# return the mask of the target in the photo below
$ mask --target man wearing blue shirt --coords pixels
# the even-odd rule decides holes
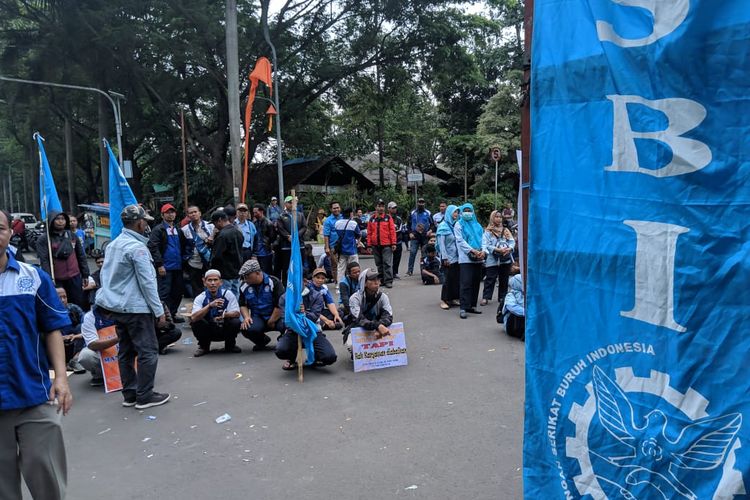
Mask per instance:
[[[183,268],[183,263],[189,260],[193,253],[192,249],[193,241],[189,242],[182,231],[175,225],[176,215],[176,208],[171,204],[167,203],[161,207],[162,223],[155,226],[151,232],[148,243],[148,247],[158,274],[158,287],[160,299],[167,303],[169,310],[176,322],[184,322],[183,318],[175,316],[179,308],[184,291]]]
[[[410,254],[408,264],[408,270],[407,275],[412,276],[413,272],[417,251],[422,248],[427,241],[427,233],[431,228],[433,221],[430,211],[425,208],[425,202],[424,198],[419,198],[416,209],[411,212],[409,226],[409,248]]]
[[[360,243],[361,232],[358,224],[353,218],[353,209],[347,208],[344,212],[342,217],[335,222],[334,227],[334,231],[336,238],[334,245],[334,254],[336,255],[337,269],[334,275],[338,279],[343,280],[345,276],[348,264],[352,262],[358,262],[358,247]]]
[[[280,218],[283,211],[281,206],[279,205],[277,196],[273,196],[269,205],[268,206],[268,217],[271,222],[274,223]]]
[[[11,235],[11,219],[7,210],[0,212],[0,309],[3,313],[0,317],[0,494],[1,498],[22,499],[21,480],[22,474],[33,499],[61,499],[65,497],[67,471],[65,450],[59,413],[67,414],[73,404],[65,371],[64,350],[60,329],[69,325],[70,321],[67,311],[58,298],[50,277],[44,271],[17,261],[8,248]],[[55,371],[54,381],[50,381],[49,368]]]
[[[256,240],[256,235],[257,229],[251,220],[249,220],[249,209],[247,205],[243,203],[237,204],[237,217],[234,222],[237,227],[243,233],[243,262],[250,259],[254,253],[254,244]]]
[[[336,251],[336,246],[338,238],[338,235],[335,229],[336,222],[342,218],[340,203],[334,200],[330,205],[331,213],[324,221],[323,228],[323,232],[325,247],[325,252],[331,262],[331,269],[334,281],[334,282],[338,283],[337,259],[339,252]]]

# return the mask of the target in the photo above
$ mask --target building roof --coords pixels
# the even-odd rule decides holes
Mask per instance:
[[[346,186],[354,183],[360,189],[374,189],[375,184],[337,155],[328,157],[309,157],[286,160],[283,164],[284,178],[284,185],[287,190],[299,185],[330,186]],[[264,195],[277,194],[278,188],[277,164],[273,162],[260,165],[250,171],[248,182],[248,192],[252,195]]]

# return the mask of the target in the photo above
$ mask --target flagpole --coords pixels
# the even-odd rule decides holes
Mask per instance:
[[[186,146],[185,129],[184,110],[181,109],[181,129],[182,151],[183,175],[184,206],[184,213],[187,213],[188,205],[188,185],[187,178],[186,155]]]
[[[304,380],[303,366],[306,361],[306,351],[301,340],[301,336],[298,332],[297,337],[297,352],[296,361],[298,372],[298,382],[302,383]],[[292,202],[292,208],[291,221],[293,222],[292,227],[294,231],[298,231],[297,226],[297,201],[295,191],[294,189],[291,190]]]
[[[43,195],[42,203],[43,207],[42,213],[46,215],[46,220],[44,221],[46,234],[49,259],[50,272],[50,276],[54,284],[56,284],[54,270],[53,256],[52,251],[49,227],[49,216],[47,202],[46,186],[41,149],[39,149],[39,154],[40,168],[39,166],[40,177],[42,181]],[[37,132],[32,135],[35,140],[38,137],[44,140]]]

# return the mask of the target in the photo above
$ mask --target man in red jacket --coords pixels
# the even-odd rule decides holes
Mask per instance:
[[[393,252],[395,251],[397,242],[394,222],[390,215],[385,213],[385,204],[383,200],[378,200],[375,213],[371,218],[367,226],[367,236],[368,246],[372,247],[372,252],[381,282],[386,288],[392,288],[393,274],[392,268]]]

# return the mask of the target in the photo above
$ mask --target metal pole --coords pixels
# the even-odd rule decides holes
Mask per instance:
[[[225,13],[226,29],[227,73],[228,107],[230,134],[230,142],[232,173],[233,195],[235,207],[240,201],[240,187],[242,180],[240,149],[240,126],[239,73],[237,27],[237,0],[227,0]]]
[[[531,122],[530,118],[531,88],[531,69],[532,61],[531,57],[533,24],[534,0],[526,0],[524,7],[524,75],[525,97],[523,102],[521,119],[522,123],[522,149],[521,188],[522,207],[518,208],[523,211],[523,225],[519,237],[523,246],[523,266],[521,270],[524,282],[524,292],[526,289],[525,285],[528,279],[528,251],[529,209],[531,174],[530,162],[531,142]]]
[[[498,160],[495,160],[495,166],[494,187],[494,202],[495,212],[497,209],[497,202],[498,180]]]
[[[186,155],[186,144],[185,129],[184,110],[181,109],[181,129],[182,149],[183,171],[183,180],[184,202],[184,210],[187,214],[188,202],[188,185],[187,178]]]
[[[276,49],[271,41],[268,26],[268,0],[262,1],[262,22],[264,39],[271,49],[272,54],[274,94],[274,98],[276,111],[276,132],[277,154],[277,172],[279,184],[279,197],[280,203],[284,198],[284,193],[283,162],[281,140],[281,133],[280,110],[279,100],[278,81],[279,76],[278,73]]]

